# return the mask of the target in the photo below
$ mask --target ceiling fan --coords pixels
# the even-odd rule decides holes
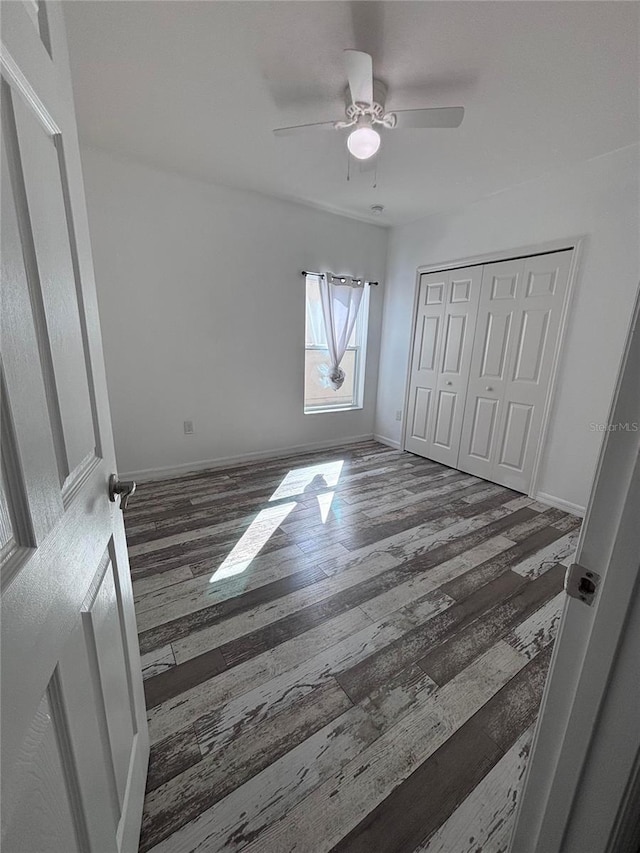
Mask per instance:
[[[464,114],[464,107],[429,108],[405,110],[385,111],[387,88],[385,84],[373,77],[372,57],[365,52],[349,49],[344,51],[348,85],[345,91],[346,105],[346,119],[332,122],[324,122],[274,129],[274,135],[279,136],[297,134],[318,129],[339,129],[353,128],[347,139],[347,148],[356,159],[365,160],[373,156],[379,149],[381,138],[377,128],[393,129],[416,128],[455,128],[461,124]]]

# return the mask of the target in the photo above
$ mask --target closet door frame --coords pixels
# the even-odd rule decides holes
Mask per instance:
[[[566,293],[561,310],[558,335],[552,361],[550,377],[543,412],[538,445],[536,449],[531,481],[528,493],[529,497],[536,497],[543,449],[548,433],[550,413],[555,399],[558,369],[563,354],[569,310],[573,301],[574,287],[580,268],[581,259],[587,242],[587,236],[581,235],[512,249],[490,252],[485,254],[433,264],[418,267],[415,278],[409,354],[407,365],[400,449],[406,450],[411,372],[413,357],[413,344],[416,332],[421,274],[430,273],[447,272],[472,266],[478,266],[563,251],[571,251],[571,255]]]

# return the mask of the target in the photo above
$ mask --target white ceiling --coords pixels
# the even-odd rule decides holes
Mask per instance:
[[[392,224],[467,205],[483,197],[579,161],[638,141],[638,3],[625,2],[379,2],[214,2],[150,2],[65,2],[79,131],[84,142],[195,177],[294,199],[368,219],[372,203],[386,206],[382,222]],[[274,127],[341,118],[344,111],[342,50],[351,46],[373,54],[375,74],[389,85],[388,108],[463,105],[467,111],[460,129],[387,132],[383,140],[374,189],[372,171],[353,170],[348,183],[345,132],[330,131],[313,136],[274,138]]]

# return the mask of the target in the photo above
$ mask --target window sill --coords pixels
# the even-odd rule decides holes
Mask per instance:
[[[362,410],[364,405],[354,405],[352,406],[343,406],[345,407],[335,406],[321,407],[310,409],[304,409],[304,414],[307,415],[320,414],[344,412]]]

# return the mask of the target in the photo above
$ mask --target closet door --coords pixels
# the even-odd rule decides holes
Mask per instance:
[[[522,275],[523,261],[518,260],[486,265],[483,269],[481,293],[464,416],[458,466],[462,470],[491,480],[494,463],[500,405],[504,394],[509,349],[512,337],[513,318],[517,308],[518,293]]]
[[[560,321],[568,283],[571,251],[566,251],[524,259],[517,310],[514,316],[512,344],[509,349],[504,393],[498,417],[495,457],[491,479],[519,491],[528,492],[539,442],[543,416],[560,327]]]
[[[432,417],[429,433],[430,443],[428,456],[432,459],[453,467],[457,465],[473,345],[480,291],[482,271],[481,266],[450,271],[443,322],[442,338]]]
[[[458,465],[460,469],[523,492],[529,489],[559,330],[560,319],[566,291],[571,252],[565,251],[530,258],[487,265],[484,271]]]
[[[437,381],[439,357],[441,345],[445,301],[449,280],[449,272],[420,275],[420,281],[416,321],[414,335],[407,416],[407,427],[405,443],[405,449],[423,456],[429,457],[430,437],[430,427]]]
[[[457,464],[479,297],[482,271],[478,266],[443,273],[422,275],[414,346],[409,419],[410,429],[405,448],[452,467]]]

